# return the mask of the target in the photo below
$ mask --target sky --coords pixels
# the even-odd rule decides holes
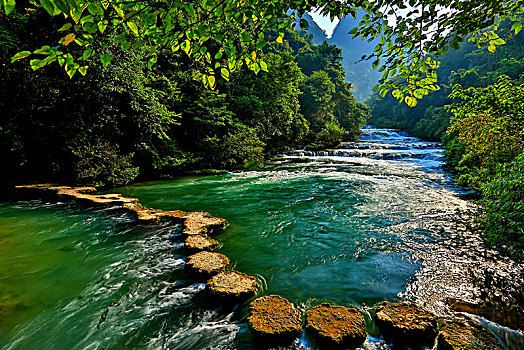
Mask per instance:
[[[317,12],[312,12],[308,14],[310,14],[315,22],[317,23],[320,28],[324,30],[327,34],[328,38],[333,34],[333,31],[340,20],[337,17],[332,23],[329,17],[326,17],[322,16]]]

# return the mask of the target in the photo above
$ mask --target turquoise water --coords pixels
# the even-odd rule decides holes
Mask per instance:
[[[256,276],[261,284],[259,295],[275,293],[288,298],[303,310],[324,301],[359,308],[367,316],[370,335],[365,348],[389,347],[378,335],[370,320],[373,306],[384,300],[408,299],[420,302],[441,315],[447,312],[443,300],[448,296],[475,297],[469,269],[492,263],[479,238],[468,232],[460,218],[474,210],[469,202],[462,200],[441,167],[442,151],[438,146],[388,130],[369,129],[360,143],[345,145],[345,149],[313,154],[301,151],[290,152],[263,171],[210,176],[185,177],[168,181],[142,183],[113,190],[126,196],[137,197],[144,206],[165,210],[206,211],[229,220],[228,229],[215,237],[223,244],[219,251],[229,257],[237,270]],[[168,225],[139,225],[116,208],[86,209],[71,203],[44,203],[40,201],[0,203],[0,347],[7,349],[51,348],[56,349],[158,348],[181,349],[249,349],[255,346],[245,323],[246,305],[222,306],[206,298],[203,284],[192,280],[182,271],[186,256],[179,227]],[[312,348],[306,336],[295,342],[290,348]],[[513,268],[512,263],[499,262],[501,271]]]

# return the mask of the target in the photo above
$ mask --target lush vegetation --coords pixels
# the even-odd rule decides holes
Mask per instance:
[[[200,68],[183,52],[164,52],[154,65],[149,65],[142,47],[123,49],[116,39],[107,38],[100,44],[111,49],[113,59],[110,65],[93,61],[86,76],[75,75],[71,80],[58,66],[50,65],[34,71],[22,61],[10,62],[11,57],[23,47],[31,47],[42,41],[59,40],[61,34],[53,30],[63,25],[63,19],[48,16],[42,8],[29,7],[0,18],[1,63],[0,72],[3,78],[0,82],[2,119],[0,123],[0,161],[11,171],[7,174],[11,181],[48,180],[109,185],[129,182],[139,178],[156,178],[186,171],[257,166],[261,164],[265,156],[297,144],[310,144],[314,147],[334,146],[344,137],[355,137],[367,113],[367,107],[356,102],[344,77],[339,48],[325,44],[315,47],[306,31],[286,31],[281,44],[267,45],[260,54],[260,62],[267,62],[267,71],[256,75],[244,65],[231,73],[228,80],[216,80],[214,91],[194,79]],[[277,31],[267,31],[268,41],[279,35]]]

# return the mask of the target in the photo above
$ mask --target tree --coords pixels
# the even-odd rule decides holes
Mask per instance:
[[[480,45],[486,45],[490,51],[504,42],[494,31],[484,31],[497,25],[497,20],[508,18],[515,22],[511,28],[517,32],[522,28],[519,18],[523,11],[524,0],[410,0],[408,6],[405,0],[382,0],[378,1],[358,0],[347,1],[325,0],[299,0],[295,1],[273,0],[207,0],[203,1],[169,0],[148,1],[144,0],[125,1],[95,0],[38,0],[30,3],[12,0],[0,2],[3,13],[10,14],[16,6],[32,7],[41,5],[52,16],[64,15],[63,26],[58,30],[64,34],[57,44],[53,42],[38,49],[24,50],[13,56],[15,60],[37,54],[30,62],[32,68],[37,69],[57,60],[70,77],[77,73],[86,74],[90,59],[97,57],[106,66],[113,58],[112,51],[99,40],[104,36],[114,37],[123,49],[141,47],[146,54],[149,64],[153,66],[162,50],[184,51],[200,69],[198,75],[208,87],[215,88],[217,75],[229,80],[230,74],[244,64],[255,73],[267,69],[267,64],[258,55],[267,43],[264,32],[271,28],[278,31],[277,42],[281,42],[286,29],[294,25],[292,12],[301,16],[306,12],[319,8],[321,13],[332,18],[352,15],[355,19],[359,8],[367,12],[360,24],[349,33],[362,39],[379,38],[379,43],[370,57],[373,61],[373,66],[383,72],[379,91],[383,96],[392,89],[395,97],[414,107],[419,98],[438,88],[435,71],[439,64],[431,56],[443,53],[450,47],[456,47],[469,35],[474,34],[473,40]],[[69,48],[76,45],[83,48],[80,54]],[[305,20],[300,22],[301,26],[308,26]]]

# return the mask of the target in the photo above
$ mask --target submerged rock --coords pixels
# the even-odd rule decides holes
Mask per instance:
[[[214,276],[207,282],[206,287],[212,294],[223,297],[230,298],[249,298],[255,295],[258,288],[258,284],[256,278],[237,271],[225,271]]]
[[[402,343],[411,344],[431,344],[434,340],[437,334],[438,323],[434,315],[422,309],[414,304],[404,303],[392,303],[384,302],[379,306],[375,315],[375,324],[384,335]]]
[[[364,342],[367,336],[365,320],[358,310],[354,308],[348,308],[340,306],[332,306],[326,302],[311,309],[306,313],[306,331],[317,339],[319,343],[324,344],[330,347],[351,347],[356,346]]]
[[[186,263],[185,268],[187,272],[194,274],[198,276],[207,278],[215,275],[225,270],[229,264],[229,259],[223,254],[205,251],[203,251],[189,257]]]
[[[437,350],[502,350],[503,348],[492,333],[485,329],[479,326],[472,326],[463,321],[451,321],[444,325],[439,334],[437,339]]]
[[[186,238],[185,243],[185,248],[191,251],[202,250],[207,250],[207,251],[216,249],[220,244],[218,241],[206,235],[193,235]]]
[[[293,306],[293,304],[286,299],[276,295],[270,295],[261,297],[253,301],[249,306],[250,312],[248,319],[248,324],[255,335],[264,337],[275,338],[291,338],[299,336],[302,332],[302,315],[300,311]]]

